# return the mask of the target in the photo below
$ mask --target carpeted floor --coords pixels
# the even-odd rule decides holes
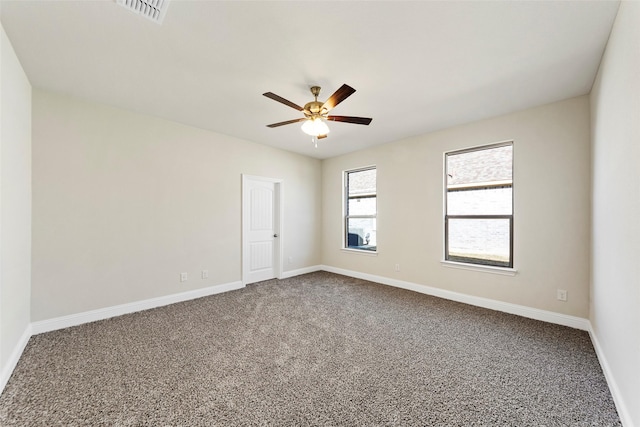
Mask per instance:
[[[621,426],[619,419],[587,332],[509,315],[329,273],[320,272],[279,281],[273,280],[251,285],[244,289],[32,337],[0,400],[0,426],[476,426]]]

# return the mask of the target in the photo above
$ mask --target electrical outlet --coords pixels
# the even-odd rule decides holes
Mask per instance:
[[[188,273],[186,272],[184,272],[180,274],[180,281],[183,282],[188,280]]]
[[[395,271],[398,272],[400,271],[400,265],[401,264],[397,263],[395,265]]]
[[[288,258],[288,263],[291,264],[293,263],[293,258],[294,257],[290,256]]]
[[[558,289],[557,292],[557,300],[564,301],[566,302],[567,300],[567,292],[566,290]]]
[[[202,279],[207,279],[209,277],[208,270],[202,270],[202,274],[201,275]]]

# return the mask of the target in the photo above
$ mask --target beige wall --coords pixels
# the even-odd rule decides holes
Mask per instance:
[[[320,239],[321,163],[317,160],[218,134],[143,115],[41,91],[33,91],[33,259],[32,322],[240,280],[241,276],[241,173],[284,179],[284,271],[320,264]],[[182,283],[178,280],[181,272],[189,272],[189,281]],[[202,269],[209,270],[209,280],[199,278]]]
[[[3,28],[0,27],[1,32],[0,107],[0,370],[2,374],[0,391],[10,372],[5,371],[12,369],[11,355],[17,348],[30,323],[31,238],[31,87]]]
[[[618,408],[625,425],[640,425],[640,263],[638,257],[640,253],[640,3],[625,1],[621,4],[591,96],[593,167],[593,193],[591,319],[593,330],[608,365],[608,371],[615,383],[612,391],[619,396]]]
[[[323,161],[323,263],[328,266],[377,275],[462,293],[585,318],[589,315],[589,200],[589,99],[584,96],[553,104],[380,146]],[[446,268],[439,263],[443,258],[443,152],[506,140],[514,140],[514,261],[518,274],[512,277],[480,272]],[[378,171],[378,256],[370,256],[342,251],[342,170],[376,164]],[[568,302],[560,302],[555,297],[558,288],[568,290]],[[400,272],[393,271],[396,263],[400,264]]]

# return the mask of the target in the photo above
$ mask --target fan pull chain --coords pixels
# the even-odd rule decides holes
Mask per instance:
[[[314,148],[316,148],[317,150],[318,144],[318,138],[316,136],[312,136],[312,140],[311,138],[313,145],[314,143]]]

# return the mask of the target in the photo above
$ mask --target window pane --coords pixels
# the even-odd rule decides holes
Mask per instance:
[[[512,215],[512,187],[506,188],[493,188],[472,190],[452,191],[447,191],[447,214],[452,215]]]
[[[376,238],[376,218],[348,218],[348,227],[347,247],[352,248],[362,249],[375,251],[377,243]]]
[[[370,194],[376,194],[376,169],[369,169],[367,170],[357,171],[348,173],[348,195],[351,196]]]
[[[474,151],[456,154],[447,154],[447,168],[448,186],[466,185],[477,183],[484,183],[500,181],[512,181],[512,145],[509,145],[495,148],[481,149]]]
[[[448,219],[448,260],[510,267],[510,219]]]
[[[376,197],[368,197],[366,198],[361,198],[349,199],[348,204],[348,215],[376,215]]]

